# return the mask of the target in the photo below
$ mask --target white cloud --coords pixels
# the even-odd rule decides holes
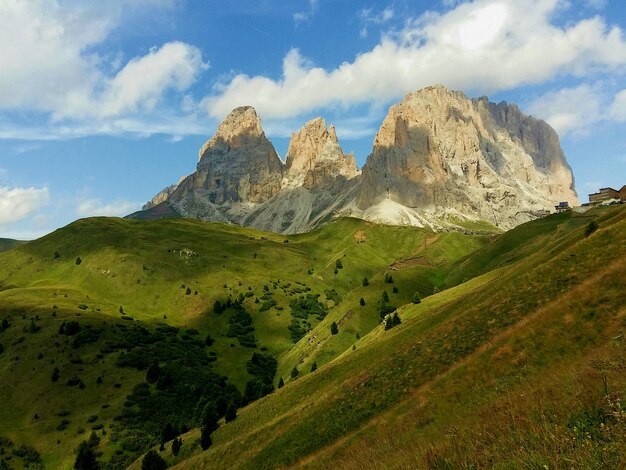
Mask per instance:
[[[384,24],[394,18],[395,12],[391,7],[388,7],[377,13],[373,13],[373,8],[365,8],[361,10],[358,14],[360,20],[362,25],[360,32],[360,37],[367,37],[368,31],[369,26],[374,25],[380,25]]]
[[[602,91],[597,87],[592,87],[586,83],[576,87],[563,89],[549,92],[532,102],[527,109],[531,114],[548,122],[557,132],[561,136],[569,133],[584,134],[588,133],[589,127],[601,119]]]
[[[137,10],[145,14],[148,8],[167,8],[173,6],[174,0],[143,0],[136,2],[113,0],[106,2],[78,2],[66,0],[52,0],[41,2],[14,0],[3,0],[0,5],[0,109],[7,111],[37,111],[53,117],[52,132],[60,132],[87,122],[94,127],[93,117],[101,121],[97,124],[106,126],[110,118],[126,118],[153,110],[171,95],[183,97],[185,91],[207,67],[198,48],[181,42],[169,42],[129,61],[124,65],[118,54],[110,53],[103,55],[93,52],[132,11]],[[67,126],[54,129],[54,123],[64,121]]]
[[[310,21],[315,15],[318,9],[319,5],[319,0],[307,0],[308,5],[308,9],[304,11],[300,11],[293,14],[293,19],[296,25]]]
[[[609,111],[611,118],[619,122],[626,122],[626,89],[623,89],[616,94],[612,104]]]
[[[237,105],[253,105],[265,118],[287,118],[330,106],[350,106],[361,103],[385,103],[423,86],[440,83],[455,89],[488,94],[525,85],[541,83],[559,76],[585,77],[605,71],[624,71],[626,67],[626,42],[619,27],[608,27],[599,16],[561,26],[552,22],[556,13],[568,4],[559,0],[478,0],[462,4],[444,14],[427,13],[412,21],[402,30],[384,37],[374,49],[359,55],[351,62],[346,62],[331,70],[314,66],[294,48],[284,58],[281,78],[276,80],[263,76],[238,75],[216,87],[215,93],[203,101],[211,116],[220,119]]]
[[[75,212],[80,216],[84,217],[99,216],[114,216],[121,217],[141,209],[142,204],[135,202],[118,200],[108,203],[104,203],[98,199],[87,199],[79,204]]]
[[[38,188],[0,187],[0,225],[12,223],[18,221],[47,204],[49,199],[49,192],[47,188]]]
[[[187,44],[179,42],[168,42],[158,49],[154,48],[146,55],[132,59],[112,78],[103,82],[104,92],[98,96],[84,96],[74,93],[69,96],[68,106],[55,112],[56,118],[94,115],[101,117],[115,117],[143,110],[151,111],[168,90],[184,91],[194,82],[201,71],[209,66],[203,63],[200,50]]]
[[[537,98],[527,106],[526,110],[536,117],[543,119],[547,122],[562,136],[569,134],[576,136],[585,136],[589,134],[595,124],[610,121],[622,122],[626,121],[626,89],[617,92],[614,96],[608,91],[603,83],[598,83],[594,85],[584,84],[574,87],[551,91]]]

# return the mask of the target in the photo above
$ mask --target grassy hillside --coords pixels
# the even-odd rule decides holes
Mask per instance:
[[[0,252],[7,251],[12,249],[21,244],[25,243],[25,242],[18,240],[4,238],[0,238]]]
[[[626,387],[623,371],[624,293],[626,280],[626,209],[608,206],[582,214],[564,213],[532,222],[503,234],[434,233],[418,228],[381,226],[346,218],[307,234],[285,236],[232,226],[181,219],[152,221],[100,218],[80,220],[47,236],[0,255],[0,394],[9,406],[0,407],[0,460],[17,469],[39,461],[47,468],[72,468],[80,442],[97,455],[102,469],[122,468],[160,441],[167,441],[160,455],[177,468],[488,468],[623,468],[625,417],[621,403]],[[200,427],[220,420],[208,451],[200,450]],[[402,324],[385,330],[385,313],[396,311]],[[172,454],[172,436],[182,432],[183,445],[177,456]]]
[[[377,302],[385,289],[394,305],[408,304],[416,291],[423,298],[447,286],[447,277],[455,262],[488,243],[490,237],[437,234],[417,228],[378,226],[353,219],[344,219],[309,234],[285,237],[233,226],[182,219],[153,221],[95,218],[78,221],[47,236],[0,255],[0,319],[8,323],[0,334],[1,395],[11,404],[0,411],[0,446],[11,458],[11,466],[19,468],[30,458],[14,454],[21,444],[36,448],[47,468],[70,468],[75,458],[73,450],[95,430],[101,461],[112,461],[111,468],[123,468],[123,462],[150,442],[167,422],[180,427],[197,425],[203,411],[191,409],[179,416],[165,413],[140,422],[138,416],[165,398],[156,384],[144,387],[148,367],[153,361],[173,376],[199,366],[225,378],[243,394],[249,381],[254,380],[246,364],[255,352],[278,358],[274,386],[296,366],[305,376],[314,361],[320,366],[336,358],[380,323]],[[318,296],[315,303],[320,312],[294,319],[292,303],[307,296]],[[250,316],[253,331],[233,335],[232,320],[238,313],[237,301]],[[59,331],[70,322],[78,322],[82,333],[69,335]],[[339,334],[330,335],[330,323],[339,324]],[[230,305],[215,313],[215,301]],[[50,380],[55,368],[60,370],[58,380]],[[238,402],[223,386],[221,391]]]
[[[625,468],[626,413],[622,404],[626,388],[623,329],[626,325],[626,308],[623,297],[626,287],[626,209],[617,207],[597,209],[582,215],[563,214],[532,222],[499,237],[461,261],[449,273],[447,278],[459,278],[465,265],[472,280],[426,298],[419,305],[405,305],[399,310],[402,324],[386,332],[380,324],[340,356],[319,369],[239,411],[237,419],[214,432],[213,445],[202,453],[195,443],[197,430],[183,437],[185,443],[178,458],[162,453],[177,468],[271,468],[288,466],[322,468]]]

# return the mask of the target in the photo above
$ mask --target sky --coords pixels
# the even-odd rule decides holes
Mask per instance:
[[[558,132],[582,202],[600,187],[626,185],[626,2],[622,0],[443,0],[435,1],[275,0],[0,0],[0,237],[34,239],[84,216],[123,216],[137,210],[162,189],[194,171],[200,146],[214,133],[219,122],[236,106],[254,105],[266,133],[284,159],[290,135],[316,115],[335,125],[343,151],[354,152],[359,167],[363,166],[387,109],[409,92],[438,83],[473,97],[488,95],[493,102],[506,101],[518,104],[523,112],[548,121]]]

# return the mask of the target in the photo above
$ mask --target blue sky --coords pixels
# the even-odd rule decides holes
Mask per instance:
[[[108,0],[0,0],[0,236],[27,239],[43,235],[78,218],[93,215],[124,215],[137,209],[161,189],[195,170],[198,149],[214,132],[219,121],[236,105],[255,105],[267,134],[283,157],[291,134],[318,114],[334,124],[345,152],[353,151],[361,167],[389,106],[411,91],[438,82],[472,97],[488,95],[492,101],[516,102],[523,111],[548,121],[560,133],[562,146],[573,168],[580,200],[601,186],[621,187],[626,181],[626,3],[622,0],[442,0],[438,1],[266,0]]]

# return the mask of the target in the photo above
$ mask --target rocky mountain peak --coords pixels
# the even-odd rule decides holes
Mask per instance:
[[[549,209],[558,200],[569,201],[571,205],[578,202],[574,191],[571,170],[565,161],[556,134],[546,123],[524,115],[517,106],[490,103],[487,99],[470,100],[463,93],[450,91],[441,86],[433,86],[408,94],[402,102],[391,107],[376,137],[372,152],[365,165],[357,205],[362,211],[389,201],[405,207],[419,208],[422,214],[429,213],[437,219],[449,214],[458,214],[489,221],[506,229],[534,217],[543,210]]]
[[[202,146],[199,152],[199,159],[201,159],[207,149],[220,144],[234,147],[242,145],[246,141],[254,141],[258,138],[267,140],[261,125],[261,121],[253,107],[247,106],[234,108],[218,127],[216,134]]]
[[[291,233],[309,230],[337,216],[352,216],[387,224],[427,225],[435,229],[456,226],[463,220],[482,220],[507,229],[547,213],[560,201],[578,204],[571,170],[560,147],[558,135],[548,124],[525,114],[514,104],[490,102],[488,98],[469,99],[461,92],[435,85],[407,94],[401,102],[391,107],[375,138],[373,147],[361,174],[352,155],[346,155],[340,146],[335,128],[318,116],[292,135],[284,165],[263,131],[260,119],[252,107],[235,108],[219,126],[215,135],[202,146],[196,171],[178,184],[165,189],[145,208],[157,217],[173,213],[209,220],[226,221],[279,232]]]
[[[237,203],[260,203],[270,198],[279,192],[281,188],[283,165],[273,146],[265,136],[258,116],[253,107],[240,107],[234,109],[218,127],[216,134],[202,146],[196,171],[181,182],[168,196],[168,201],[180,214],[195,214],[201,218],[216,220],[224,220],[215,206]]]
[[[292,134],[286,157],[286,181],[292,186],[303,186],[307,188],[324,185],[328,183],[335,178],[340,177],[347,179],[355,177],[358,173],[356,162],[352,154],[348,155],[344,154],[337,137],[334,125],[327,126],[323,118],[317,117],[304,125],[299,131]]]

